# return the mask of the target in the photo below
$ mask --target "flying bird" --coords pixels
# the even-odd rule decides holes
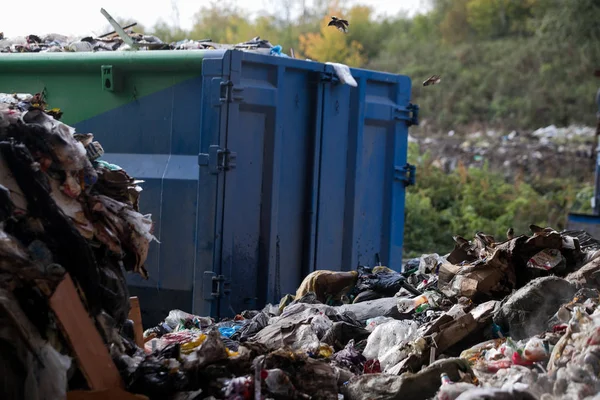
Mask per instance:
[[[440,82],[441,81],[441,77],[438,75],[432,75],[432,76],[423,82],[423,86],[428,86],[436,84]]]
[[[508,240],[512,240],[514,237],[514,230],[513,228],[509,228],[506,234]]]
[[[339,19],[335,16],[331,16],[331,20],[328,24],[328,26],[332,26],[336,27],[340,32],[347,33],[349,24],[347,20],[341,19]]]

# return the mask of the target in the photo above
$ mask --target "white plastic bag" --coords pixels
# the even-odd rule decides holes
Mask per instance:
[[[393,318],[381,316],[380,316],[366,320],[366,328],[369,332],[373,332],[374,331],[376,327],[383,324],[394,320]]]
[[[403,320],[401,321],[395,320],[377,326],[373,332],[369,337],[363,355],[369,360],[378,359],[380,363],[383,372],[385,372],[395,365],[408,355],[409,350],[406,345],[417,338],[418,324],[411,320]]]
[[[340,63],[327,62],[326,64],[332,65],[335,71],[337,76],[342,83],[353,87],[357,87],[357,83],[355,79],[354,79],[348,66]]]
[[[46,344],[41,350],[39,355],[43,363],[39,371],[39,400],[48,400],[65,399],[68,386],[67,372],[71,365],[71,358],[61,354],[53,348],[50,344]]]

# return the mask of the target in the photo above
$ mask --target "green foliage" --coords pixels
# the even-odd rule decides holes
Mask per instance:
[[[483,231],[494,236],[499,241],[504,239],[508,228],[513,227],[517,234],[528,233],[528,226],[533,223],[542,226],[551,226],[557,229],[564,229],[567,211],[590,212],[589,201],[593,193],[593,188],[576,182],[555,180],[551,182],[538,182],[530,184],[519,182],[507,182],[501,175],[484,168],[465,168],[460,166],[452,173],[446,174],[432,164],[427,154],[419,156],[417,146],[412,142],[409,151],[409,161],[417,165],[417,185],[408,189],[406,198],[405,225],[405,251],[407,256],[416,256],[420,254],[432,252],[445,253],[453,248],[452,235],[461,235],[470,240],[477,231]]]

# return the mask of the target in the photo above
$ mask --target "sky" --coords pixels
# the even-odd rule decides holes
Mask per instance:
[[[43,0],[30,0],[22,5],[15,3],[15,7],[9,7],[9,12],[0,12],[0,30],[6,38],[36,34],[58,33],[66,35],[104,34],[109,24],[99,11],[102,7],[114,18],[132,19],[146,27],[151,27],[161,19],[170,24],[178,23],[182,29],[190,29],[193,23],[193,16],[201,7],[210,5],[210,0],[148,0],[143,2],[131,0]],[[343,2],[346,6],[357,3],[372,6],[378,15],[394,15],[403,10],[414,16],[428,1],[423,0],[347,0]],[[269,8],[273,0],[225,0],[248,12],[251,17],[265,13],[273,13]],[[174,11],[173,3],[177,6],[179,18]]]

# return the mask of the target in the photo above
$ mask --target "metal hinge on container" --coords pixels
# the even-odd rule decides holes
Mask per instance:
[[[235,87],[232,81],[228,80],[220,82],[220,94],[219,101],[222,103],[240,102],[243,100],[243,96],[240,94],[244,89],[240,87]]]
[[[416,184],[416,167],[408,163],[403,166],[394,166],[394,179],[403,182],[404,186],[408,186]]]
[[[227,171],[236,167],[237,152],[233,152],[228,149],[223,149],[216,145],[211,145],[208,152],[199,154],[199,158],[198,162],[200,166],[208,166],[211,174],[218,174],[223,171]]]
[[[418,125],[419,123],[418,117],[419,113],[419,106],[415,104],[410,103],[405,107],[399,107],[394,110],[394,118],[398,120],[403,120],[407,121],[407,126]]]
[[[231,293],[230,284],[229,280],[223,275],[218,275],[213,272],[204,272],[204,287],[203,289],[204,293],[204,297],[208,299],[214,299],[229,295]]]

